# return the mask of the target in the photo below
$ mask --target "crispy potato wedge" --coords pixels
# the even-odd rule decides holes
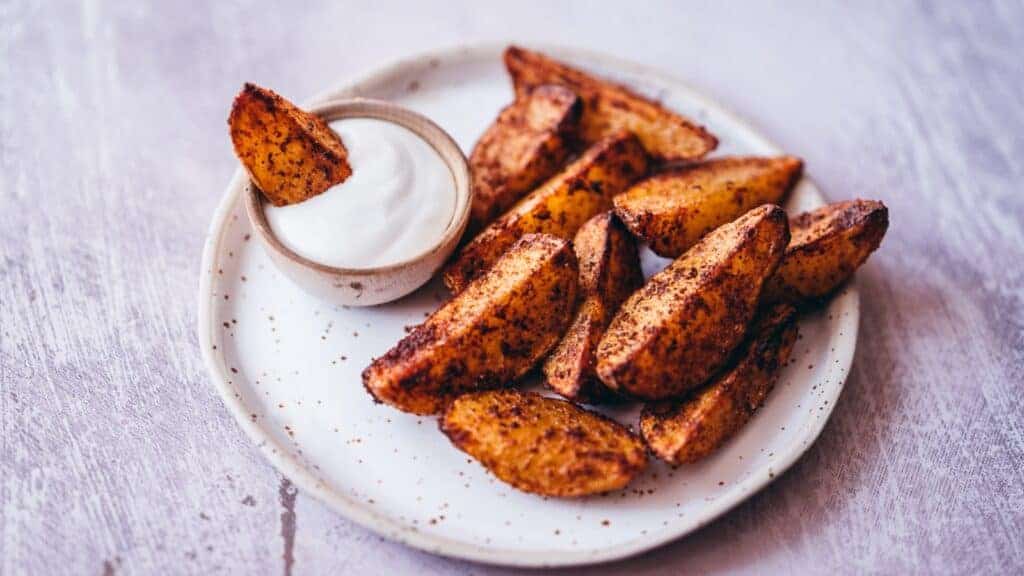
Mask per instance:
[[[609,392],[594,373],[594,354],[598,343],[616,310],[626,298],[642,285],[643,279],[635,241],[622,224],[611,212],[605,212],[587,221],[578,231],[573,241],[574,248],[579,264],[580,276],[579,280],[581,304],[571,325],[554,351],[545,362],[543,370],[548,386],[570,400],[589,402],[597,401],[607,396]]]
[[[640,428],[643,439],[654,454],[670,464],[694,463],[713,453],[746,424],[773,388],[783,367],[788,360],[797,336],[796,309],[788,304],[778,304],[761,311],[749,330],[747,338],[734,356],[733,364],[693,396],[682,400],[663,401],[646,406],[641,414]]]
[[[810,303],[829,295],[844,283],[881,243],[888,227],[888,209],[880,201],[854,200],[831,204],[810,212],[801,214],[790,220],[791,240],[779,269],[765,286],[765,299],[769,301],[787,301],[798,305]]]
[[[635,132],[649,153],[656,158],[666,160],[695,160],[705,155],[717,146],[717,139],[702,127],[623,86],[597,78],[541,54],[511,45],[505,52],[504,61],[513,81],[516,93],[522,95],[530,92],[540,86],[554,84],[567,86],[583,100],[584,108],[580,126],[582,140],[591,143],[619,130],[626,129]]]
[[[581,100],[570,90],[562,86],[542,86],[527,94],[520,96],[500,113],[494,124],[487,129],[475,146],[469,158],[474,194],[471,210],[470,230],[476,231],[510,208],[515,202],[558,171],[569,156],[582,109]]]
[[[317,195],[348,178],[352,172],[347,160],[348,154],[339,136],[318,116],[304,111],[269,89],[246,83],[234,101],[228,121],[230,134],[236,154],[255,185],[272,204],[279,206],[300,202]]]
[[[663,257],[677,258],[708,233],[753,208],[766,203],[779,204],[797,182],[802,171],[802,160],[791,156],[773,158],[749,157],[731,157],[709,160],[698,164],[652,176],[634,185],[627,191],[614,198],[615,212],[633,234],[645,241],[654,252]]]
[[[611,198],[643,175],[647,168],[647,156],[635,136],[627,132],[620,132],[598,142],[560,173],[532,192],[467,243],[444,271],[444,283],[455,293],[460,292],[475,278],[485,271],[521,236],[531,233],[551,234],[569,240],[584,223],[595,215],[611,208]]]
[[[496,387],[510,383],[527,372],[555,346],[571,320],[575,308],[578,283],[578,265],[569,242],[553,236],[532,234],[523,237],[484,275],[440,308],[383,356],[375,360],[362,374],[364,386],[375,399],[407,412],[422,414],[437,414],[453,396],[472,390]]]
[[[447,407],[439,424],[441,430],[455,446],[480,462],[498,478],[522,491],[553,497],[577,497],[602,493],[623,488],[646,467],[647,458],[643,443],[620,424],[562,400],[514,390],[493,390],[466,394],[457,398]]]
[[[613,390],[650,400],[676,397],[704,383],[724,365],[733,349],[740,343],[757,306],[765,281],[775,272],[789,240],[787,221],[784,211],[776,205],[764,205],[713,231],[685,254],[654,276],[621,306],[598,346],[596,370],[601,380]]]

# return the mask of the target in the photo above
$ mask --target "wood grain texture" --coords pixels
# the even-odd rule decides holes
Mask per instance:
[[[687,572],[1012,573],[1024,570],[1024,234],[1024,59],[1024,7],[1019,3],[881,3],[848,7],[778,1],[751,6],[654,4],[639,10],[628,2],[598,12],[581,3],[519,2],[503,7],[461,1],[445,7],[384,2],[352,6],[317,1],[294,14],[248,2],[83,4],[0,2],[0,573],[348,573],[503,574],[511,571],[438,558],[381,540],[298,492],[262,459],[233,421],[208,382],[197,351],[195,297],[202,241],[211,213],[234,167],[225,121],[232,95],[249,79],[297,100],[386,60],[441,45],[490,39],[566,43],[605,51],[674,72],[748,118],[790,152],[801,156],[829,198],[878,197],[890,207],[891,230],[880,250],[859,275],[863,309],[859,345],[849,382],[821,439],[789,472],[740,507],[692,536],[637,558],[585,572],[655,574]]]

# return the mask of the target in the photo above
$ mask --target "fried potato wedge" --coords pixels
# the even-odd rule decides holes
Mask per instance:
[[[272,204],[279,206],[300,202],[317,195],[348,178],[352,172],[347,160],[348,154],[339,136],[318,116],[304,111],[269,89],[246,83],[234,101],[228,121],[230,134],[236,154],[255,185]]]
[[[528,94],[520,96],[500,113],[494,124],[487,129],[475,146],[469,158],[474,194],[471,210],[470,230],[476,231],[510,208],[515,202],[558,171],[569,156],[582,108],[580,99],[570,90],[562,86],[541,86]]]
[[[587,221],[578,231],[573,241],[580,272],[579,282],[581,303],[571,325],[554,351],[545,362],[543,370],[548,385],[561,395],[571,400],[589,402],[597,401],[607,396],[609,392],[597,377],[594,368],[594,356],[599,341],[615,312],[624,300],[643,284],[643,278],[635,241],[622,224],[611,212],[605,212]]]
[[[527,372],[556,345],[574,313],[578,286],[578,265],[569,242],[553,236],[532,234],[523,237],[484,275],[440,308],[383,356],[375,360],[362,374],[364,386],[375,399],[407,412],[422,414],[437,414],[452,397],[464,392],[507,385]]]
[[[777,205],[763,205],[710,233],[689,251],[653,277],[621,306],[598,346],[596,370],[601,380],[613,390],[650,400],[676,397],[704,383],[724,365],[733,349],[740,343],[755,312],[765,282],[776,270],[789,239],[786,215]]]
[[[730,157],[715,159],[652,176],[634,185],[630,189],[614,198],[615,212],[633,234],[645,241],[654,252],[663,257],[676,258],[717,227],[731,221],[751,209],[765,203],[779,204],[797,182],[802,172],[802,160],[791,156],[773,158],[751,157]]]
[[[463,247],[457,256],[446,268],[444,274],[445,284],[455,293],[460,292],[475,278],[488,269],[518,238],[530,233],[545,233],[569,240],[584,223],[595,215],[610,208],[612,197],[625,189],[644,174],[647,168],[647,156],[635,136],[627,132],[620,132],[602,140],[592,146],[578,159],[561,172],[525,197],[510,210],[494,221]]]
[[[466,394],[457,398],[447,407],[439,424],[441,430],[455,446],[480,462],[498,478],[522,491],[553,497],[577,497],[602,493],[623,488],[647,466],[647,456],[642,442],[620,424],[562,400],[514,390],[493,390]]]
[[[597,78],[541,54],[511,45],[504,53],[505,66],[511,75],[517,95],[527,94],[540,86],[553,84],[567,86],[583,100],[584,108],[580,126],[580,135],[585,142],[591,143],[619,130],[626,129],[635,132],[649,153],[656,158],[666,160],[692,160],[701,158],[717,146],[717,139],[702,127],[623,86]]]
[[[853,274],[879,246],[888,228],[888,208],[880,202],[865,200],[855,200],[831,204],[810,212],[801,214],[790,220],[791,240],[778,271],[765,287],[765,299],[769,301],[785,301],[799,305],[809,303],[829,295],[850,278]]]
[[[693,396],[682,400],[663,401],[646,406],[641,414],[640,428],[643,439],[654,454],[670,464],[694,463],[713,453],[746,424],[773,388],[783,367],[788,360],[797,336],[796,309],[788,304],[778,304],[761,311],[749,330],[747,338],[734,356],[734,364]]]

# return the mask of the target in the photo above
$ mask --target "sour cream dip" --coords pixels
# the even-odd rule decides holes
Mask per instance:
[[[330,122],[329,126],[338,133],[347,149],[352,173],[347,180],[310,199],[287,206],[265,205],[264,210],[268,224],[279,241],[294,252],[310,260],[329,266],[357,269],[395,264],[419,255],[441,240],[454,215],[456,200],[455,184],[450,169],[435,149],[413,131],[392,122],[369,118],[347,118]]]

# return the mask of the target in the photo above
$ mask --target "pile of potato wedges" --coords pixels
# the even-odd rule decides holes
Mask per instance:
[[[790,218],[780,207],[802,176],[803,161],[792,156],[703,158],[717,147],[717,139],[704,128],[625,87],[595,77],[535,52],[511,46],[504,55],[516,96],[481,138],[470,157],[475,196],[471,232],[442,273],[452,298],[363,373],[364,386],[374,398],[406,412],[440,415],[440,429],[454,445],[480,462],[498,478],[523,491],[554,497],[575,497],[622,489],[646,467],[649,453],[673,465],[696,462],[714,452],[748,422],[775,385],[797,338],[797,315],[836,292],[879,245],[888,225],[887,208],[878,201],[844,201]],[[632,399],[646,402],[638,426],[640,435],[584,406]],[[644,282],[638,252],[640,243],[673,262]],[[515,389],[520,378],[539,367],[548,388],[565,399]]]
[[[410,413],[440,415],[440,429],[451,441],[502,480],[523,491],[554,497],[576,497],[621,489],[646,468],[649,453],[672,465],[696,462],[716,451],[747,423],[772,390],[795,345],[799,312],[821,303],[843,285],[880,244],[889,224],[886,206],[870,199],[840,202],[790,217],[780,207],[802,176],[803,162],[794,156],[704,158],[717,147],[718,139],[704,128],[633,91],[526,49],[509,47],[504,56],[516,96],[481,137],[470,156],[474,196],[467,236],[442,273],[452,297],[362,373],[364,387],[378,401]],[[269,201],[282,205],[314,195],[349,176],[345,147],[322,122],[269,91],[248,84],[235,102],[229,123],[238,156]],[[637,428],[640,435],[584,406],[632,400],[645,402]],[[640,244],[673,262],[644,282],[638,251]],[[515,385],[537,368],[555,397],[516,390]],[[259,135],[265,132],[288,142],[287,155],[269,153],[284,145]]]

